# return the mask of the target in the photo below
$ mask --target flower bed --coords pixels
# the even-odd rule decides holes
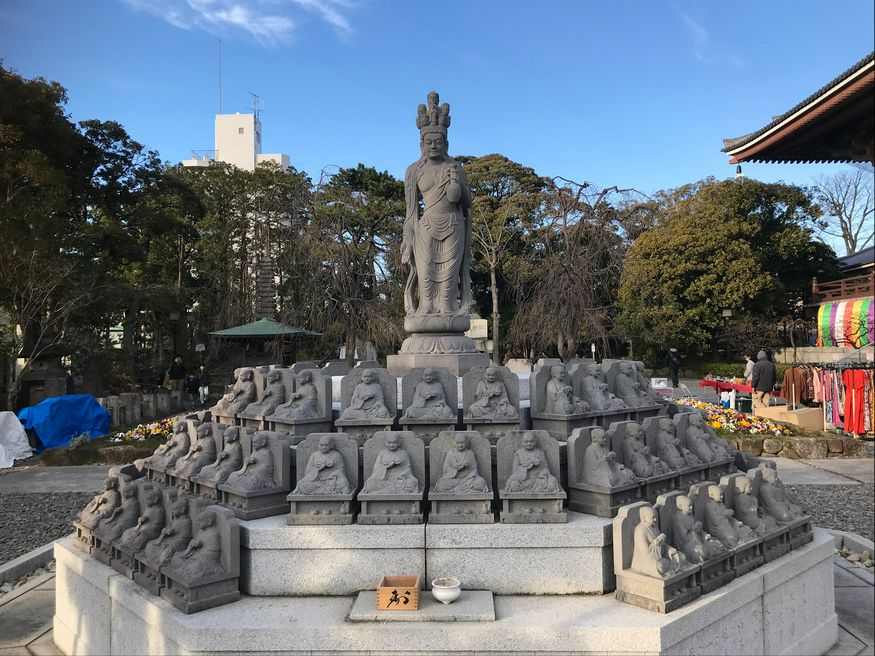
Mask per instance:
[[[784,424],[777,423],[769,419],[737,412],[714,404],[702,402],[695,399],[677,399],[675,403],[693,407],[707,411],[709,424],[715,429],[737,434],[756,435],[792,436],[796,433],[792,428]]]
[[[138,441],[143,441],[151,439],[155,439],[166,440],[173,433],[173,418],[169,417],[164,419],[146,424],[141,424],[126,432],[120,432],[115,435],[112,442]]]

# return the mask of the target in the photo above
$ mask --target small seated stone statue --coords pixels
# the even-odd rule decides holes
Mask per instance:
[[[746,477],[738,477],[733,496],[733,508],[736,518],[749,528],[758,536],[762,536],[778,527],[776,520],[767,514],[760,513],[758,500],[752,493],[752,482]]]
[[[586,367],[584,376],[581,381],[581,393],[582,397],[589,405],[591,410],[600,412],[623,409],[627,407],[623,401],[608,391],[608,385],[600,380],[600,374],[599,365],[595,364],[591,364]]]
[[[240,414],[253,417],[272,416],[278,407],[286,402],[286,389],[280,371],[273,369],[268,373],[267,380],[267,387],[262,391],[259,399],[247,405]]]
[[[140,504],[138,499],[136,486],[131,483],[123,487],[121,504],[108,516],[101,520],[95,529],[104,541],[111,542],[119,539],[123,532],[137,524],[140,514]]]
[[[755,537],[752,530],[734,518],[734,511],[726,509],[723,503],[723,497],[720,487],[712,484],[708,489],[708,499],[705,506],[704,519],[704,527],[707,532],[717,539],[726,547],[730,549],[735,547],[742,542],[750,541]]]
[[[587,448],[584,455],[583,479],[586,484],[607,488],[617,487],[634,483],[638,480],[633,471],[616,461],[616,454],[607,448],[605,431],[600,428],[594,428],[591,432],[591,443]]]
[[[184,419],[177,419],[173,425],[173,432],[167,442],[159,447],[151,456],[144,460],[152,469],[163,470],[174,466],[177,460],[188,453],[190,446],[190,438],[188,430],[188,425]]]
[[[114,476],[110,476],[104,480],[103,491],[94,497],[76,517],[76,521],[83,525],[85,528],[92,529],[102,520],[109,517],[119,506],[121,502],[121,496],[118,490],[118,479]]]
[[[633,553],[632,557],[631,568],[635,572],[649,576],[662,578],[680,570],[687,563],[684,555],[674,548],[668,545],[666,535],[662,533],[657,533],[656,527],[657,521],[656,514],[653,508],[644,506],[640,511],[640,520],[634,531]]]
[[[362,373],[360,382],[354,388],[349,405],[341,414],[339,418],[343,420],[382,419],[390,419],[390,414],[385,404],[383,391],[376,374],[372,369],[365,369]]]
[[[274,416],[279,417],[297,419],[306,419],[318,416],[318,395],[316,387],[313,382],[313,376],[311,370],[305,370],[298,375],[295,392],[291,394],[288,401],[278,406],[274,412]]]
[[[515,421],[519,420],[519,413],[510,400],[502,378],[497,369],[488,366],[476,387],[474,397],[474,402],[469,406],[467,414],[471,418]]]
[[[539,447],[537,438],[532,431],[524,431],[522,439],[523,446],[517,449],[514,453],[511,472],[505,485],[505,493],[512,493],[527,492],[537,494],[549,494],[560,493],[562,489],[556,477],[550,473],[548,462],[545,452]]]
[[[624,361],[620,363],[615,380],[616,395],[630,408],[642,407],[650,404],[642,398],[635,367],[631,362]]]
[[[185,550],[174,554],[171,561],[171,568],[182,575],[186,580],[194,580],[224,571],[222,563],[221,537],[215,512],[208,509],[201,512],[197,517],[198,529],[196,537],[189,542]]]
[[[238,370],[233,373],[232,389],[223,395],[212,409],[214,414],[221,414],[227,411],[228,406],[235,400],[235,393],[238,387],[241,372]]]
[[[224,483],[230,474],[242,467],[242,446],[239,439],[239,427],[233,426],[226,429],[223,435],[224,445],[223,449],[212,463],[200,469],[198,473],[192,478],[196,481],[211,482],[217,484]]]
[[[718,458],[711,446],[707,435],[702,427],[703,419],[701,415],[697,412],[691,414],[686,432],[686,444],[689,450],[695,454],[703,463],[707,463],[712,462]]]
[[[190,478],[196,475],[206,466],[214,462],[216,458],[216,446],[212,431],[212,423],[204,423],[197,427],[196,441],[185,456],[176,461],[174,469],[176,476]]]
[[[257,432],[252,441],[252,452],[245,460],[242,468],[231,473],[226,480],[226,485],[244,491],[252,492],[271,487],[275,484],[274,477],[274,462],[273,455],[269,447],[269,438],[266,432]]]
[[[328,435],[324,435],[319,439],[318,450],[312,453],[309,457],[304,475],[300,480],[292,494],[319,495],[346,494],[351,493],[352,489],[346,475],[343,457],[335,448],[334,439]]]
[[[400,436],[391,435],[386,438],[384,447],[378,454],[375,460],[372,475],[365,481],[362,491],[366,493],[415,493],[419,491],[419,482],[413,472],[410,456],[401,444]]]
[[[230,393],[225,395],[213,409],[213,414],[218,415],[232,415],[241,413],[247,406],[257,400],[257,386],[254,380],[254,371],[248,368],[241,371]]]
[[[672,516],[672,528],[673,538],[676,548],[684,554],[688,561],[699,564],[723,554],[727,551],[723,544],[706,533],[701,522],[695,519],[693,512],[693,504],[689,496],[682,495],[677,498],[677,511]]]
[[[641,426],[634,423],[627,423],[625,427],[625,433],[623,441],[624,460],[635,475],[641,478],[648,478],[671,473],[669,466],[664,462],[650,453],[650,448],[643,443]]]
[[[696,455],[680,445],[673,422],[667,417],[661,417],[658,421],[658,430],[655,439],[657,456],[673,470],[680,470],[690,466],[702,464]]]
[[[801,507],[791,501],[787,495],[782,482],[778,478],[776,470],[769,467],[763,467],[762,479],[758,492],[760,509],[762,513],[775,519],[779,525],[787,524],[802,517],[804,513]]]
[[[469,446],[468,436],[461,434],[456,434],[453,439],[454,449],[447,452],[444,459],[442,473],[434,486],[434,491],[443,493],[450,492],[456,493],[479,492],[489,492],[488,483],[479,474],[478,465],[475,453]]]
[[[663,404],[666,401],[651,387],[649,382],[644,375],[645,366],[644,362],[634,362],[635,371],[634,372],[639,386],[639,390],[642,395],[650,404],[655,405]]]
[[[164,527],[166,518],[161,493],[157,488],[151,488],[145,494],[145,506],[135,526],[127,529],[122,533],[119,541],[121,545],[125,546],[136,552],[144,548],[148,542],[158,537]]]
[[[443,386],[433,368],[427,368],[422,373],[421,382],[416,385],[411,405],[404,412],[403,419],[419,419],[428,418],[455,419],[456,413],[447,405],[445,392]]]
[[[184,497],[179,497],[171,507],[171,521],[162,528],[157,538],[150,540],[146,545],[143,551],[143,556],[147,559],[160,565],[168,563],[174,553],[184,548],[191,541],[192,531],[192,523],[188,513],[188,500]]]
[[[572,386],[566,383],[566,374],[564,366],[552,366],[551,371],[551,377],[546,386],[546,394],[544,411],[546,414],[563,415],[579,414],[589,411],[589,403],[574,398]]]

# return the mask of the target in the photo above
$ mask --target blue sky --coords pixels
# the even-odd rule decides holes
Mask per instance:
[[[452,106],[451,153],[480,155],[497,151],[546,175],[652,192],[710,176],[722,178],[735,174],[721,148],[723,138],[740,136],[761,127],[862,58],[874,48],[872,0],[806,0],[709,2],[705,0],[591,2],[587,1],[399,0],[0,0],[0,59],[24,76],[55,79],[68,88],[72,118],[116,119],[138,140],[172,163],[188,158],[192,149],[213,149],[213,121],[218,102],[218,40],[222,38],[222,111],[247,111],[251,90],[261,96],[264,152],[288,152],[294,165],[316,178],[324,167],[367,164],[399,176],[418,155],[415,108],[433,88]],[[750,178],[810,184],[813,177],[841,166],[749,164],[743,168]]]

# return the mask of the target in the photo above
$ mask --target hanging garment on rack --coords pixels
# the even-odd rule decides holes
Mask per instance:
[[[869,376],[865,370],[847,369],[842,373],[842,380],[845,386],[845,431],[857,434],[866,433],[865,424],[866,407],[869,405],[866,393],[866,384]]]
[[[795,406],[801,403],[805,389],[805,375],[802,369],[798,367],[792,367],[785,371],[781,386],[782,396],[786,399],[788,404]]]

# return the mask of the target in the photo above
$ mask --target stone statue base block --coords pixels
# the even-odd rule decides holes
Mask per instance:
[[[550,435],[561,442],[567,442],[567,441],[574,429],[593,425],[592,418],[586,415],[571,415],[561,418],[556,417],[538,416],[533,415],[531,419],[532,429],[537,430],[544,430],[549,431]]]
[[[237,601],[240,597],[237,577],[229,578],[225,575],[218,575],[196,583],[187,581],[171,568],[162,568],[161,572],[162,582],[160,593],[161,598],[187,614],[194,613]]]
[[[148,560],[139,555],[135,557],[135,571],[133,577],[134,581],[154,595],[159,595],[162,583],[159,564],[155,562]]]
[[[168,484],[167,474],[166,474],[165,470],[153,468],[148,464],[144,465],[145,477],[152,482],[163,486]]]
[[[534,596],[495,592],[496,618],[494,622],[413,622],[400,626],[393,622],[350,622],[347,618],[358,593],[335,597],[293,596],[253,597],[245,594],[235,603],[186,616],[161,599],[76,549],[70,536],[55,542],[56,569],[54,639],[62,654],[150,654],[258,653],[264,656],[301,656],[312,653],[401,653],[413,651],[447,655],[470,652],[518,655],[535,653],[598,654],[766,654],[823,654],[833,646],[839,636],[833,598],[833,539],[817,529],[813,542],[665,615],[617,601],[613,595],[586,594]],[[357,527],[287,527],[282,517],[259,520],[302,535],[332,531],[341,535]],[[350,566],[330,557],[330,549],[321,549],[322,579],[345,575]],[[565,531],[567,526],[511,527],[479,526],[478,534],[507,529],[510,536],[531,530]],[[423,527],[394,527],[385,548],[388,553],[407,540],[404,531],[423,531]],[[464,587],[460,603],[474,584],[448,567],[435,574],[459,577]],[[555,557],[548,556],[555,574],[573,573],[578,567],[557,568]],[[453,533],[466,527],[441,526],[434,529]],[[294,568],[285,576],[274,570],[274,578],[295,578]],[[377,586],[372,573],[365,591]],[[363,534],[376,532],[373,527],[362,527]],[[452,562],[465,559],[461,552]]]
[[[117,545],[113,545],[112,550],[112,556],[110,564],[111,567],[127,578],[133,579],[136,569],[136,563],[133,551],[125,546]]]
[[[756,539],[739,545],[732,550],[731,555],[731,565],[737,577],[741,576],[754,569],[764,564],[764,543],[762,538]]]
[[[429,492],[428,499],[430,506],[428,518],[428,522],[434,524],[493,524],[495,520],[491,505],[494,497],[493,493],[467,493],[461,494]]]
[[[214,410],[212,413],[212,421],[221,424],[228,426],[232,426],[239,425],[237,421],[237,417],[232,414],[217,414]]]
[[[254,416],[238,415],[239,426],[248,427],[258,430],[268,430],[269,428],[268,423],[264,416]]]
[[[276,516],[241,523],[241,566],[240,589],[249,595],[268,596],[306,596],[321,595],[323,599],[340,595],[354,595],[363,590],[375,590],[382,573],[389,572],[399,575],[426,576],[425,526],[421,524],[380,526],[340,525],[289,525],[286,516]]]
[[[75,530],[74,537],[75,546],[83,552],[90,555],[93,551],[94,541],[93,535],[91,529],[87,528],[77,521],[73,521],[73,525]]]
[[[652,477],[644,479],[642,490],[642,498],[654,505],[658,496],[672,491],[679,488],[678,477],[676,472],[672,472],[667,474]]]
[[[349,616],[351,622],[397,621],[404,622],[494,622],[496,618],[492,592],[479,590],[463,590],[461,596],[451,604],[444,604],[425,594],[420,595],[419,610],[412,611],[376,610],[376,591],[361,591],[356,598]]]
[[[288,510],[288,504],[286,500],[288,489],[278,491],[274,489],[252,492],[244,492],[220,483],[218,487],[221,505],[232,510],[237,518],[245,520],[251,520],[281,514],[286,514]]]
[[[696,465],[681,470],[676,474],[678,477],[678,489],[686,489],[693,484],[708,480],[709,469],[707,465]]]
[[[392,420],[375,420],[371,422],[357,421],[353,422],[349,420],[337,420],[335,424],[339,432],[349,436],[357,441],[359,446],[363,446],[365,442],[373,437],[375,432],[382,431],[388,431],[392,430]]]
[[[104,538],[97,532],[92,532],[93,540],[92,556],[105,565],[110,566],[112,557],[112,546],[110,542]]]
[[[620,507],[626,505],[640,501],[642,497],[642,483],[633,483],[623,486],[608,488],[593,486],[582,483],[575,483],[573,486],[569,485],[569,494],[568,509],[577,512],[595,515],[600,517],[611,518],[616,517]]]
[[[632,409],[625,409],[608,410],[592,414],[591,422],[587,425],[599,426],[607,431],[612,423],[624,421],[633,420],[634,415]]]
[[[630,409],[632,420],[641,423],[645,418],[659,416],[660,414],[667,415],[667,405],[655,405],[653,406],[649,406]]]
[[[396,355],[387,355],[387,369],[392,376],[402,377],[415,368],[446,368],[458,377],[477,367],[488,367],[491,361],[487,354],[477,351],[473,346],[469,352],[444,353],[412,352],[401,352]]]
[[[501,492],[502,508],[500,512],[500,522],[506,524],[553,523],[564,523],[568,521],[566,512],[561,508],[566,495],[535,495],[528,493],[509,493]]]
[[[786,554],[791,550],[790,539],[790,533],[788,527],[779,527],[779,528],[763,535],[764,553],[764,562],[768,563]]]
[[[401,421],[401,429],[407,431],[411,431],[414,435],[423,440],[426,446],[434,439],[436,439],[441,432],[455,430],[457,424],[453,423],[405,423]]]
[[[696,580],[696,575],[700,568],[696,565],[685,567],[680,571],[665,578],[655,578],[627,570],[616,574],[616,591],[615,596],[617,600],[662,613],[667,613],[676,610],[701,596],[702,591]]]
[[[361,505],[357,523],[365,525],[408,524],[422,524],[424,517],[422,510],[423,492],[407,494],[381,494],[359,493],[357,498]]]
[[[721,476],[735,472],[734,457],[716,460],[708,463],[708,477],[704,480],[711,480],[715,481],[719,480]]]
[[[291,436],[289,440],[291,445],[296,445],[311,433],[332,432],[332,425],[330,420],[316,419],[301,419],[281,418],[274,416],[266,418],[271,431],[287,433]]]
[[[728,552],[724,554],[708,560],[701,564],[699,572],[697,574],[698,579],[697,581],[702,590],[702,594],[705,594],[723,586],[735,578],[735,573],[731,563],[731,553]]]
[[[792,550],[798,549],[809,542],[813,539],[811,516],[806,515],[785,525],[789,528],[789,537],[790,545]]]
[[[346,525],[354,522],[355,512],[353,500],[354,493],[339,495],[313,495],[289,494],[286,499],[290,504],[290,513],[287,519],[288,525]]]
[[[218,484],[206,481],[194,481],[193,494],[218,503],[220,497],[220,493],[218,489]]]
[[[499,439],[505,436],[508,431],[516,430],[520,430],[520,421],[512,423],[467,423],[467,431],[478,431],[481,436],[489,440],[490,444],[496,445]]]

